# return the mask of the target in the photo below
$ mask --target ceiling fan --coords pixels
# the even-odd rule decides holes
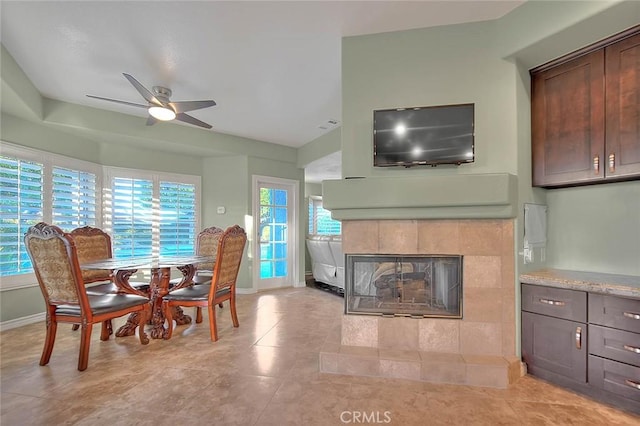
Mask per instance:
[[[185,112],[215,106],[216,102],[212,100],[188,101],[179,101],[177,102],[169,101],[173,91],[165,87],[159,86],[153,86],[152,92],[147,89],[131,75],[124,73],[123,74],[149,104],[146,105],[119,100],[91,95],[87,95],[87,97],[148,109],[149,115],[146,125],[152,125],[159,121],[170,121],[174,119],[208,129],[212,128],[212,126],[196,118],[185,113]]]

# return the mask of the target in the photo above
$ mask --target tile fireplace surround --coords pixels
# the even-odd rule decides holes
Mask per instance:
[[[463,319],[386,317],[363,315],[343,315],[341,345],[328,345],[320,354],[321,372],[408,379],[439,383],[505,388],[521,376],[521,362],[516,355],[515,288],[513,219],[480,219],[446,220],[343,220],[343,250],[345,254],[442,254],[463,256]]]

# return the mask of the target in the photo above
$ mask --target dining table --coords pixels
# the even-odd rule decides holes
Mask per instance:
[[[164,313],[162,309],[162,298],[170,292],[193,284],[192,280],[198,264],[215,262],[215,258],[210,256],[188,255],[155,256],[116,258],[108,258],[80,264],[80,268],[84,270],[91,270],[96,269],[112,271],[112,279],[119,293],[127,293],[140,295],[149,298],[152,308],[152,316],[149,322],[151,326],[150,336],[155,339],[163,339],[167,338]],[[115,332],[117,337],[134,335],[136,327],[146,325],[140,324],[140,316],[136,312],[129,316],[126,323]],[[140,271],[150,271],[149,285],[133,286],[129,283],[130,277]],[[191,317],[183,313],[181,308],[176,307],[173,317],[178,325],[191,324]],[[170,285],[172,267],[178,269],[182,274],[182,279],[176,285]]]

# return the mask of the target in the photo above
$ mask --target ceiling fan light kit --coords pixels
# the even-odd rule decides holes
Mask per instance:
[[[190,124],[208,129],[212,128],[212,126],[184,112],[215,106],[216,102],[212,100],[188,101],[171,102],[170,98],[173,92],[169,89],[161,86],[152,86],[153,93],[147,89],[133,77],[129,74],[123,73],[125,77],[136,89],[148,103],[147,105],[139,104],[91,95],[87,95],[88,97],[147,109],[150,116],[147,121],[147,125],[152,125],[156,123],[156,120],[163,121],[170,121],[175,119]]]
[[[176,114],[172,109],[160,106],[151,106],[148,110],[149,114],[158,120],[164,121],[168,121],[172,120],[176,118]]]

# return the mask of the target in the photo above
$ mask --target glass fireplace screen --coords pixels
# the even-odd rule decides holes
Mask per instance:
[[[382,255],[347,255],[345,269],[346,282],[345,303],[346,314],[363,314],[426,317],[462,318],[462,256],[404,256]]]

